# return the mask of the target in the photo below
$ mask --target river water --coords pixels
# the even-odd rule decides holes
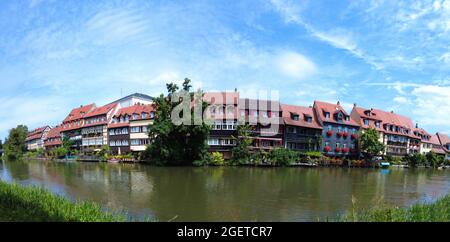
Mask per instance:
[[[147,216],[162,221],[311,221],[333,218],[352,208],[352,196],[356,207],[369,207],[381,202],[401,206],[407,206],[418,201],[425,202],[431,201],[450,192],[450,171],[427,169],[410,169],[392,168],[387,170],[359,168],[269,168],[223,167],[202,168],[186,167],[157,167],[145,165],[67,162],[29,161],[3,162],[0,166],[0,179],[9,182],[42,186],[56,193],[72,199],[88,200],[97,202],[108,208],[127,211],[134,216]]]

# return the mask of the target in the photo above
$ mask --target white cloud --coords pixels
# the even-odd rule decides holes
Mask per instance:
[[[284,52],[280,53],[276,60],[276,64],[279,69],[283,74],[287,76],[292,77],[299,79],[303,79],[312,75],[315,74],[317,69],[315,64],[310,60],[304,56],[300,54],[295,52],[290,51],[288,52]]]
[[[450,125],[450,86],[425,85],[414,88],[411,93],[414,97],[414,106],[413,113],[416,114],[421,123],[425,125],[440,125],[448,129]]]
[[[398,103],[400,104],[404,104],[408,102],[408,99],[406,97],[398,96],[394,98],[393,101]]]

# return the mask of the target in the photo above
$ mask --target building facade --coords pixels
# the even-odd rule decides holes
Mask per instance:
[[[337,104],[333,104],[319,101],[315,101],[313,107],[318,119],[319,123],[323,128],[322,133],[323,140],[322,145],[324,154],[335,156],[358,156],[358,132],[360,127],[356,121],[352,119],[350,115],[346,112],[338,101]]]
[[[284,131],[284,144],[285,148],[298,151],[320,151],[322,143],[322,132],[323,128],[319,123],[312,107],[305,107],[283,104],[281,105],[283,121],[285,126]]]
[[[27,148],[27,150],[32,151],[40,149],[44,149],[44,140],[46,139],[47,135],[51,128],[49,126],[45,126],[36,129],[28,133],[25,141]]]
[[[144,151],[150,142],[149,135],[148,136],[149,129],[152,124],[155,117],[155,110],[152,104],[139,104],[130,106],[119,109],[117,113],[113,117],[111,123],[109,123],[108,128],[109,145],[113,154],[120,154]]]
[[[445,152],[445,156],[446,160],[450,160],[450,140],[449,136],[441,133],[438,133],[436,134],[438,138],[442,148]]]
[[[45,137],[44,144],[45,150],[49,151],[55,148],[60,147],[62,146],[62,142],[61,133],[62,127],[60,126],[56,126],[49,131],[46,138]]]
[[[275,148],[283,147],[284,129],[284,122],[283,122],[281,106],[278,101],[270,100],[257,100],[244,98],[246,99],[239,99],[239,124],[249,124],[252,128],[252,134],[253,142],[251,148],[256,149],[269,150]]]
[[[222,153],[225,159],[231,158],[231,149],[236,146],[236,142],[238,122],[238,116],[239,92],[209,92],[204,94],[203,99],[209,105],[205,116],[212,122],[210,134],[207,143],[208,143],[210,152],[218,152]]]
[[[68,137],[72,142],[72,148],[80,151],[82,146],[82,129],[84,126],[84,121],[85,123],[84,117],[91,111],[95,108],[95,104],[90,104],[85,106],[81,106],[78,108],[74,108],[64,120],[61,125],[61,138]]]
[[[104,145],[108,145],[108,124],[116,111],[117,107],[117,103],[114,103],[99,107],[92,110],[84,116],[84,124],[81,131],[82,139],[82,153],[88,153],[97,151]]]

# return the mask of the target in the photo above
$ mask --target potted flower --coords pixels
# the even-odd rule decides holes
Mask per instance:
[[[358,137],[358,135],[357,134],[353,134],[351,135],[352,139],[357,139]]]
[[[343,132],[339,131],[338,133],[337,131],[337,136],[340,137],[344,136],[343,135]]]
[[[342,151],[344,153],[349,153],[349,148],[345,147],[347,148],[343,148]]]
[[[328,130],[326,134],[328,135],[326,136],[330,136],[334,133],[333,132],[332,130]]]
[[[331,150],[330,146],[326,146],[324,149],[325,152],[330,152]]]
[[[349,132],[346,132],[342,135],[346,138],[349,136]]]
[[[338,147],[336,147],[335,150],[336,153],[338,153],[342,150]]]

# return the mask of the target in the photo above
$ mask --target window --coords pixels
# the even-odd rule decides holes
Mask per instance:
[[[115,133],[113,129],[112,128],[109,132],[109,135],[115,135]]]
[[[124,116],[120,117],[120,122],[123,123],[124,121],[124,117],[122,117]]]
[[[375,124],[377,128],[380,128],[380,122],[378,120]]]
[[[306,122],[311,123],[312,123],[312,117],[307,117],[306,120]]]
[[[369,125],[369,120],[365,119],[364,120],[364,125]]]
[[[153,118],[155,117],[155,113],[153,112],[150,113],[150,118],[154,119]]]
[[[330,125],[328,125],[327,130],[330,131],[332,130],[332,126]]]
[[[225,139],[223,140],[222,141],[222,145],[234,145],[235,144],[235,140],[229,139]]]
[[[288,127],[287,129],[288,133],[296,133],[296,129],[293,127]]]
[[[253,115],[254,117],[258,117],[258,111],[253,111]]]
[[[208,139],[208,145],[219,145],[219,140],[216,138],[212,138]]]
[[[246,114],[245,110],[241,110],[241,114],[240,114],[243,118],[244,116],[245,118]]]
[[[267,112],[265,111],[261,111],[261,116],[265,118],[269,117],[268,116]]]
[[[140,128],[138,127],[131,127],[131,133],[140,133]]]
[[[329,142],[327,140],[325,143],[325,147],[328,146],[329,146]]]
[[[330,113],[328,112],[324,112],[325,118],[330,118]]]
[[[350,121],[350,117],[348,116],[346,116],[345,119],[346,121]]]
[[[293,118],[292,119],[296,121],[299,121],[299,115],[293,115]]]
[[[146,126],[142,126],[142,131],[143,133],[147,133],[148,131],[148,127]]]
[[[131,145],[137,146],[138,144],[139,146],[139,140],[135,139],[132,139],[131,141]]]
[[[129,123],[129,116],[127,114],[125,117],[125,122],[128,123]]]
[[[146,119],[147,117],[147,113],[142,113],[141,115],[142,119]]]
[[[210,111],[212,115],[215,115],[216,111],[216,107],[215,106],[211,106],[211,107]]]
[[[335,145],[336,148],[340,148],[340,143],[338,141]]]
[[[128,146],[129,144],[128,140],[123,140],[122,142],[122,146]]]
[[[133,114],[133,120],[137,120],[138,119],[138,115],[137,114]]]

